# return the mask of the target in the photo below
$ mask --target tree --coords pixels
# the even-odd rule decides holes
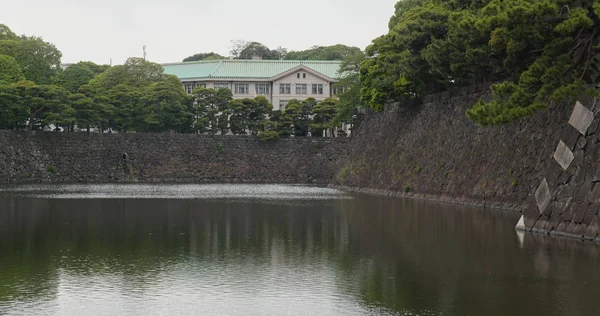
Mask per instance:
[[[25,79],[25,78],[21,70],[21,68],[17,62],[13,57],[5,55],[0,55],[0,81],[3,81],[11,83],[17,82]]]
[[[239,53],[236,59],[243,59],[250,60],[255,58],[253,57],[257,57],[264,60],[274,60],[279,59],[279,55],[277,51],[273,51],[264,45],[260,43],[256,42],[250,42],[252,43],[247,43],[244,47]]]
[[[191,132],[193,123],[193,115],[190,111],[191,98],[187,96],[178,78],[168,74],[167,80],[153,83],[146,87],[140,100],[141,105],[144,110],[144,131],[153,132],[162,132],[172,130],[179,132]]]
[[[4,81],[0,81],[0,129],[18,129],[23,127],[27,119],[27,115],[22,103],[22,97],[15,85]]]
[[[341,44],[329,46],[314,46],[308,50],[300,51],[291,51],[286,53],[285,58],[287,60],[343,60],[347,57],[352,55],[361,54],[362,52],[360,48],[348,46]]]
[[[218,132],[223,130],[223,123],[220,123],[221,119],[225,121],[225,130],[227,118],[225,116],[221,115],[227,108],[228,103],[232,100],[232,94],[230,89],[219,89],[217,90],[200,87],[194,90],[195,104],[195,114],[196,120],[195,125],[198,132],[203,133],[207,133],[214,135]]]
[[[289,101],[285,109],[285,114],[287,119],[293,123],[294,129],[294,136],[308,136],[309,127],[311,122],[312,107],[316,104],[316,99],[310,98],[301,102],[295,99]]]
[[[331,130],[334,126],[334,119],[336,115],[337,100],[331,98],[327,98],[314,107],[313,111],[314,115],[313,122],[310,126],[311,127],[312,135],[318,137],[323,136],[325,130]],[[333,135],[332,130],[328,135]]]
[[[347,123],[352,124],[355,117],[358,112],[358,109],[368,107],[368,105],[360,99],[360,86],[359,77],[360,65],[365,59],[365,54],[362,52],[359,53],[345,57],[341,64],[339,74],[340,80],[333,85],[334,89],[342,92],[337,94],[339,101],[337,104],[335,123]]]
[[[90,81],[90,85],[95,89],[108,90],[120,84],[123,84],[134,87],[139,87],[146,86],[150,84],[165,80],[164,70],[161,65],[147,61],[141,58],[131,57],[133,58],[128,58],[124,65],[120,65],[112,67],[100,74]]]
[[[375,39],[366,51],[369,58],[362,62],[360,71],[361,99],[377,110],[381,110],[386,102],[416,97],[426,94],[486,81],[501,82],[492,86],[493,98],[490,102],[478,102],[466,113],[469,118],[483,124],[500,124],[528,115],[550,103],[556,103],[583,92],[587,84],[593,84],[598,81],[600,73],[600,59],[596,58],[599,48],[600,5],[597,1],[513,0],[454,0],[442,1],[406,0],[396,3],[396,13],[389,22],[389,33]]]
[[[20,66],[26,79],[37,84],[49,84],[55,82],[60,70],[60,62],[62,55],[60,51],[52,44],[44,41],[39,37],[32,37],[22,36],[17,39],[0,40],[0,54],[11,56],[15,59]]]
[[[231,41],[230,54],[234,59],[239,59],[239,57],[241,53],[249,44],[249,42],[243,40],[237,39],[238,40],[233,40]]]
[[[0,24],[0,40],[14,40],[18,38],[16,34],[14,32],[13,33],[9,27],[3,24]]]
[[[229,118],[229,128],[232,134],[237,135],[245,135],[248,128],[248,116],[249,110],[247,106],[248,101],[244,102],[240,99],[230,101],[224,114]]]
[[[72,130],[72,127],[76,121],[76,111],[72,107],[68,99],[69,92],[62,87],[53,85],[48,87],[50,88],[48,95],[49,96],[46,100],[47,109],[47,113],[45,117],[45,122],[48,124],[53,124],[57,128],[61,126]]]
[[[263,96],[258,96],[253,99],[246,99],[244,100],[248,108],[248,128],[252,136],[257,136],[260,132],[264,131],[265,122],[267,121],[267,115],[272,111],[272,106],[268,100]]]
[[[280,110],[275,110],[277,111],[272,111],[269,120],[272,123],[267,130],[273,130],[277,132],[280,137],[289,137],[294,131],[293,122],[290,118],[285,112]]]
[[[106,65],[98,65],[91,62],[80,62],[69,66],[58,76],[58,84],[63,87],[67,90],[72,93],[76,93],[79,88],[87,83],[96,76],[103,72],[110,67]]]
[[[200,53],[184,58],[183,61],[184,62],[198,61],[205,60],[217,60],[226,59],[226,57],[222,56],[219,54],[212,52],[208,52],[210,53]]]
[[[41,128],[49,124],[45,119],[46,115],[55,107],[59,106],[66,101],[67,92],[60,87],[52,85],[37,85],[30,81],[21,81],[13,85],[17,90],[19,101],[19,108],[17,117],[24,118],[28,121],[28,129]]]

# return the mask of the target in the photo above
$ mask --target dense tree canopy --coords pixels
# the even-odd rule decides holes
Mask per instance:
[[[113,67],[86,62],[73,63],[61,71],[60,64],[60,53],[54,46],[36,37],[18,36],[5,26],[0,24],[0,129],[27,129],[31,130],[48,129],[70,131],[166,132],[249,135],[270,139],[292,135],[306,136],[310,130],[318,136],[324,134],[319,130],[331,128],[332,117],[335,113],[336,101],[329,100],[319,107],[315,99],[292,100],[286,112],[273,111],[270,102],[263,95],[252,99],[233,100],[230,89],[213,90],[200,87],[194,90],[192,95],[188,95],[177,77],[165,74],[162,66],[140,58],[129,58],[124,64]],[[265,59],[275,58],[275,53],[259,43],[240,43],[237,58],[250,58],[257,55]],[[223,57],[213,53],[193,55],[189,59],[206,59]]]
[[[72,93],[76,93],[78,89],[82,86],[86,84],[92,79],[106,70],[110,68],[108,65],[97,65],[91,62],[80,62],[76,64],[70,65],[59,75],[58,80],[58,84],[67,90]]]
[[[491,102],[479,102],[468,113],[469,117],[483,124],[498,124],[527,115],[551,102],[582,91],[585,83],[595,82],[597,73],[598,26],[600,22],[598,15],[598,1],[536,0],[405,0],[397,3],[395,15],[390,20],[388,33],[376,39],[367,49],[368,59],[363,62],[360,70],[361,98],[379,111],[387,101],[413,97],[485,81],[501,81],[493,86],[494,98]]]
[[[5,55],[13,57],[21,67],[23,74],[27,80],[33,81],[39,84],[49,84],[55,82],[60,70],[60,62],[62,55],[60,51],[52,44],[44,41],[38,37],[32,37],[23,36],[11,39],[0,40],[0,55]]]
[[[0,55],[0,81],[11,82],[17,82],[25,79],[23,74],[21,68],[17,62],[13,57],[5,55]]]
[[[300,51],[291,51],[286,53],[285,58],[287,60],[342,60],[349,56],[360,54],[362,53],[361,49],[357,47],[352,47],[340,44],[336,45],[330,46],[314,46],[308,50]]]
[[[211,53],[200,53],[187,57],[183,59],[183,62],[197,61],[206,60],[216,60],[225,59],[225,57],[213,52],[209,52]]]

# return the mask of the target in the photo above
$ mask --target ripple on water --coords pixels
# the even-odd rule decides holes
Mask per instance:
[[[60,199],[99,199],[103,198],[122,199],[220,199],[226,198],[231,199],[289,200],[319,200],[348,198],[349,196],[338,190],[329,188],[303,185],[255,184],[72,184],[70,185],[24,185],[0,187],[0,195],[7,195],[25,197]]]

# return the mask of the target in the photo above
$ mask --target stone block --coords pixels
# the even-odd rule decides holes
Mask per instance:
[[[567,227],[564,232],[568,234],[574,235],[576,232],[576,231],[581,225],[576,223],[570,222],[567,226]]]
[[[562,221],[559,217],[560,216],[551,216],[548,220],[544,228],[545,231],[550,232],[557,228]]]
[[[573,218],[573,222],[578,223],[582,223],[583,221],[584,216],[587,210],[589,204],[587,203],[581,203],[576,210]]]
[[[589,196],[589,202],[594,203],[600,203],[600,183],[596,183],[593,185],[593,189],[590,191]]]
[[[578,208],[580,203],[572,203],[567,209],[561,216],[564,221],[571,222],[577,209]]]
[[[585,180],[588,175],[588,171],[590,167],[590,164],[586,163],[584,163],[579,166],[576,169],[574,176],[572,180],[572,185],[576,186],[577,187],[582,186],[585,181]]]
[[[581,202],[585,201],[589,201],[589,196],[590,192],[592,189],[593,185],[591,181],[591,179],[587,179],[584,183],[578,190],[574,199]]]
[[[525,224],[524,219],[524,215],[522,215],[519,220],[515,228],[517,230],[527,230]]]
[[[586,149],[585,148],[588,142],[586,137],[579,137],[577,142],[576,144],[576,148],[582,149]]]
[[[567,226],[569,223],[570,222],[561,221],[558,225],[554,230],[554,231],[558,231],[562,232],[566,231]]]
[[[593,204],[589,205],[584,216],[582,223],[586,225],[588,225],[592,222],[593,218],[597,216],[598,209],[598,205],[600,204]]]
[[[541,233],[546,234],[550,232],[546,230],[545,229],[548,221],[548,217],[544,216],[542,216],[537,220],[532,229],[532,232]]]
[[[573,233],[576,237],[580,238],[584,238],[584,235],[586,231],[587,227],[587,225],[583,224],[578,224],[576,228]]]
[[[548,185],[550,189],[555,189],[559,183],[559,180],[561,176],[564,172],[560,166],[556,164],[551,164],[548,168],[546,178]]]
[[[600,163],[596,163],[596,166],[594,172],[592,176],[592,182],[600,182]]]
[[[565,128],[562,136],[561,139],[570,150],[574,150],[576,144],[578,140],[578,138],[582,135],[575,128],[568,124]]]
[[[533,227],[535,223],[540,217],[541,216],[536,202],[535,201],[531,201],[528,205],[528,206],[525,210],[523,215],[524,217],[524,223],[527,230],[531,230]]]
[[[562,169],[566,171],[574,159],[574,155],[572,151],[567,147],[565,143],[561,140],[558,145],[553,155],[554,158],[562,168]]]
[[[592,122],[594,118],[594,113],[584,106],[578,101],[577,101],[571,116],[569,120],[569,124],[579,131],[582,135],[586,135],[588,129]]]
[[[588,135],[593,135],[597,130],[600,124],[600,120],[599,118],[595,118],[592,122],[589,128],[588,129]]]
[[[538,188],[535,193],[535,197],[536,203],[538,207],[539,213],[542,214],[545,212],[551,199],[551,193],[549,189],[548,184],[545,178],[544,178],[542,182]]]

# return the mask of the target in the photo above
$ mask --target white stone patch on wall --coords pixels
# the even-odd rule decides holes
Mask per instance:
[[[574,156],[572,152],[565,144],[561,139],[555,151],[553,156],[555,160],[559,163],[563,170],[567,170],[574,158]]]
[[[548,184],[546,179],[544,178],[541,184],[538,188],[535,193],[535,197],[536,201],[540,214],[544,213],[549,204],[551,199],[551,195]]]
[[[579,131],[582,135],[586,135],[588,129],[592,122],[594,118],[593,112],[588,109],[584,106],[578,101],[577,101],[571,116],[569,120],[569,124],[570,124]]]
[[[522,215],[515,228],[518,230],[526,230],[526,228],[524,222],[524,216]]]

